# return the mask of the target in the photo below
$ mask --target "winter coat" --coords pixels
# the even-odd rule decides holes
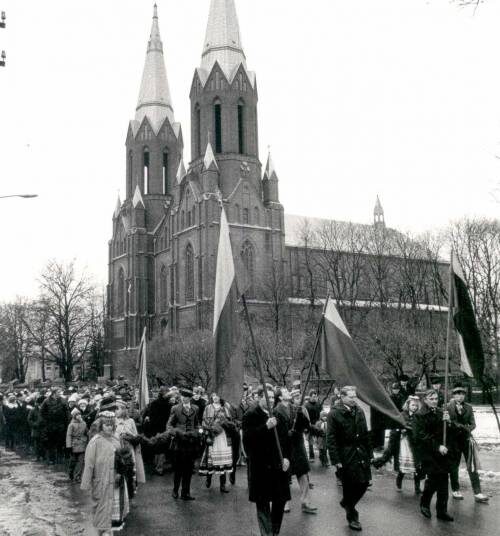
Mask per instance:
[[[318,401],[315,402],[309,401],[305,403],[305,407],[308,413],[310,422],[311,425],[315,425],[319,420],[320,418],[320,414],[323,409],[322,404]]]
[[[171,414],[172,406],[170,399],[163,397],[153,400],[145,413],[144,417],[149,417],[148,429],[148,433],[153,436],[165,432],[167,423]]]
[[[66,433],[67,427],[70,420],[69,417],[68,406],[59,398],[51,396],[44,401],[41,406],[41,414],[44,421],[44,426],[46,431],[49,436],[55,434],[60,435]]]
[[[448,404],[447,407],[450,417],[450,426],[454,440],[460,444],[467,443],[471,435],[471,432],[475,429],[476,425],[472,406],[466,402],[462,403],[462,412],[460,415],[457,410],[457,404],[455,400],[451,400]]]
[[[357,482],[369,482],[371,478],[370,462],[373,457],[370,432],[369,434],[364,413],[360,407],[354,406],[348,409],[344,404],[333,406],[327,417],[327,447],[332,465],[342,463],[342,478]]]
[[[40,439],[42,435],[43,427],[43,419],[41,415],[41,411],[39,406],[35,406],[28,415],[28,423],[30,427],[31,433],[31,437],[35,439]]]
[[[88,431],[87,426],[85,422],[72,419],[67,429],[66,438],[66,446],[68,449],[71,448],[73,453],[80,453],[85,452],[86,447],[88,442]]]
[[[444,445],[443,434],[443,411],[439,408],[432,410],[424,403],[422,407],[415,415],[414,436],[417,456],[421,463],[423,471],[427,474],[433,474],[446,473],[450,471],[451,465],[453,445],[450,441],[448,444],[448,454],[442,455],[439,451],[439,446]]]
[[[280,402],[274,409],[274,414],[281,423],[286,427],[290,441],[290,474],[295,475],[299,477],[310,472],[310,466],[304,442],[304,433],[310,429],[310,422],[306,411],[292,404],[288,406]]]
[[[98,433],[92,438],[87,447],[85,454],[85,464],[81,484],[81,490],[91,490],[91,496],[93,503],[93,524],[96,529],[102,531],[111,529],[115,479],[115,450],[120,448],[120,443],[115,437],[107,438]]]
[[[20,425],[21,417],[20,408],[16,402],[10,403],[5,404],[3,409],[6,427],[7,426],[11,432],[20,431]]]
[[[257,404],[245,411],[242,422],[243,441],[248,463],[248,478],[249,498],[250,502],[271,501],[280,501],[285,502],[290,500],[289,476],[288,472],[283,471],[276,443],[274,429],[269,430],[266,425],[269,415]],[[283,457],[290,460],[290,441],[287,428],[284,422],[277,418],[277,424],[276,428]]]
[[[173,450],[196,455],[200,448],[201,435],[199,429],[200,424],[197,406],[191,405],[188,411],[182,404],[178,404],[172,408],[167,425],[167,433],[171,435],[175,436]]]

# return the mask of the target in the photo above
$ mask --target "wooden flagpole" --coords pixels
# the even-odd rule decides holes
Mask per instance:
[[[268,395],[260,354],[257,347],[255,340],[244,293],[241,295],[245,316],[246,321],[248,326],[251,338],[253,349],[256,357],[258,372],[259,372],[260,380],[264,390],[264,394],[270,418],[273,414],[273,409],[271,406]],[[283,456],[281,447],[276,427],[273,427],[274,434],[281,464],[283,464]]]
[[[450,346],[451,330],[452,312],[453,302],[454,304],[453,295],[454,288],[453,281],[453,270],[452,266],[453,258],[453,249],[450,255],[449,279],[448,296],[448,306],[447,329],[445,363],[445,380],[444,403],[445,409],[448,399],[449,377],[449,360]],[[447,433],[447,422],[443,420],[443,443],[446,447]]]

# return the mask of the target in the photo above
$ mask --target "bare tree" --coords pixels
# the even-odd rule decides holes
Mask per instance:
[[[32,302],[25,300],[21,298],[17,298],[15,302],[6,304],[0,307],[0,351],[2,356],[3,368],[7,371],[7,375],[14,377],[22,383],[26,380],[26,375],[30,361],[33,357],[34,345],[34,340],[29,332],[26,328],[26,319],[30,316],[32,307]]]
[[[270,272],[261,285],[261,290],[262,296],[268,305],[267,307],[275,332],[279,332],[281,327],[285,324],[288,311],[288,298],[290,294],[289,288],[282,265],[277,262],[273,262]]]

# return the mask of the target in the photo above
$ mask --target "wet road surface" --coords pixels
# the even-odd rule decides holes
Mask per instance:
[[[172,473],[162,476],[149,475],[147,484],[141,487],[123,531],[117,534],[124,536],[162,536],[170,534],[190,536],[212,535],[235,536],[258,536],[258,531],[254,505],[248,502],[246,470],[243,466],[238,472],[236,486],[230,488],[230,494],[221,494],[215,478],[211,489],[206,490],[203,478],[193,475],[192,494],[198,499],[193,502],[176,501],[170,495],[172,488]],[[89,523],[90,508],[86,494],[70,483],[61,465],[57,470],[0,449],[0,536],[96,536]],[[500,501],[500,452],[496,450],[482,452],[483,469],[489,470],[482,477],[483,491],[491,496],[489,505],[476,504],[473,500],[467,475],[461,470],[461,481],[465,498],[462,502],[450,499],[450,513],[455,516],[455,523],[445,524],[434,519],[428,521],[418,512],[418,501],[413,492],[413,482],[404,481],[403,492],[397,492],[394,483],[394,475],[388,470],[374,471],[373,485],[359,504],[360,518],[363,525],[363,533],[372,536],[415,536],[438,535],[469,536],[473,535],[490,536],[498,534]],[[321,468],[316,460],[311,476],[315,486],[312,492],[313,501],[319,508],[317,515],[303,514],[300,510],[298,486],[295,481],[292,487],[292,511],[285,515],[281,536],[299,536],[353,535],[345,521],[344,512],[338,504],[341,497],[341,489],[336,483],[332,470]]]

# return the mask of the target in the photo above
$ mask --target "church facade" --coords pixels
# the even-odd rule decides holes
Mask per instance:
[[[261,164],[258,147],[258,93],[255,73],[248,69],[242,45],[234,0],[212,0],[200,65],[195,70],[190,90],[191,112],[191,134],[190,161],[186,166],[181,126],[175,119],[164,60],[156,4],[135,117],[130,122],[126,139],[126,199],[118,201],[113,216],[113,234],[109,244],[109,268],[107,292],[107,342],[115,372],[121,368],[120,363],[133,360],[145,327],[150,338],[160,333],[211,328],[211,323],[220,213],[223,204],[229,221],[235,265],[251,301],[262,299],[259,283],[278,271],[290,282],[289,288],[300,287],[301,274],[296,260],[304,253],[291,236],[292,229],[298,225],[297,217],[286,216],[279,197],[279,180],[270,155],[265,166]],[[377,199],[373,228],[385,229],[382,207]]]

